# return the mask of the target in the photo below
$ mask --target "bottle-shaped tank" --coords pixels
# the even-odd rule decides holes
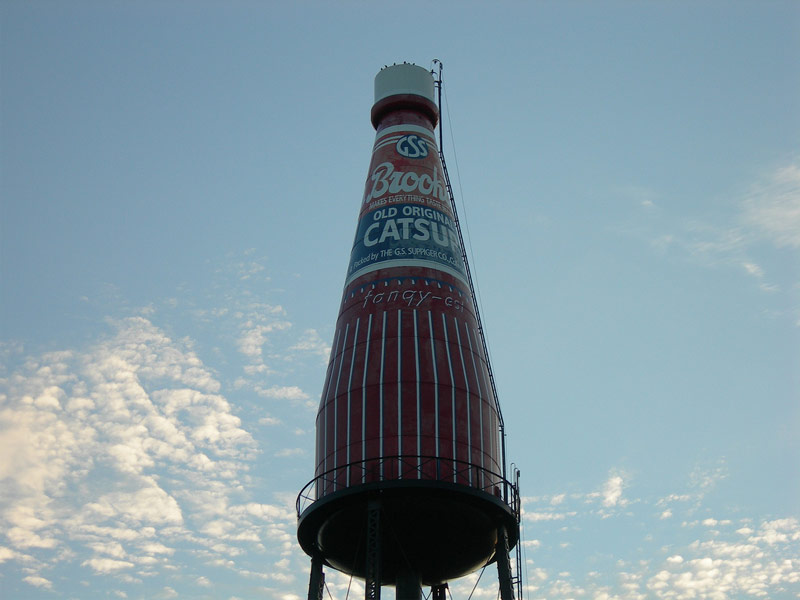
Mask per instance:
[[[401,570],[412,571],[423,583],[438,584],[472,571],[493,560],[501,525],[516,540],[516,521],[503,468],[498,411],[465,266],[461,244],[434,133],[438,118],[433,76],[421,67],[405,64],[384,68],[375,78],[375,102],[370,116],[376,135],[346,277],[336,330],[316,423],[316,476],[300,497],[298,538],[306,553],[320,555],[328,565],[364,577],[367,505],[378,498],[382,518],[381,582],[393,583]]]

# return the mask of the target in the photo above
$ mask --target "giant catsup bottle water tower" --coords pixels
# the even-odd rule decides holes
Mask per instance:
[[[421,585],[432,585],[434,598],[443,598],[446,583],[496,561],[503,599],[514,598],[509,553],[520,535],[517,487],[506,481],[502,423],[450,188],[434,132],[439,116],[436,100],[437,83],[430,71],[407,63],[384,68],[375,77],[375,101],[371,114],[376,136],[345,283],[330,359],[316,422],[316,475],[298,497],[298,540],[312,560],[309,600],[321,598],[324,565],[364,579],[367,598],[379,598],[382,585],[396,585],[397,599],[420,598]]]

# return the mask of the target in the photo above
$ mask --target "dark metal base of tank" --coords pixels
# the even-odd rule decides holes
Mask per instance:
[[[507,534],[508,549],[517,543],[519,530],[516,518],[510,507],[500,498],[468,486],[439,481],[411,480],[394,480],[354,486],[326,495],[305,509],[298,519],[298,539],[307,555],[320,557],[330,567],[369,581],[375,575],[367,572],[370,554],[377,552],[379,557],[377,582],[381,585],[395,585],[399,574],[410,572],[417,573],[423,585],[436,586],[470,573],[494,561],[503,529]],[[369,533],[368,516],[376,510],[380,513],[379,534]]]

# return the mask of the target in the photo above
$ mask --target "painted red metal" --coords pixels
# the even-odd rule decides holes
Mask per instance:
[[[497,411],[463,263],[462,252],[446,188],[434,130],[438,116],[437,108],[429,98],[412,94],[396,94],[379,100],[371,112],[376,136],[317,420],[317,498],[360,484],[388,480],[444,480],[494,493],[501,481],[488,473],[502,473]]]

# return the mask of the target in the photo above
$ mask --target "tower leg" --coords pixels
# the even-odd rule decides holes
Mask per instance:
[[[324,582],[323,564],[321,558],[317,555],[313,555],[311,563],[311,569],[308,593],[308,600],[322,600],[323,596]]]
[[[446,598],[448,587],[448,583],[443,583],[445,584],[440,584],[432,586],[432,600],[446,600]]]
[[[422,595],[421,580],[419,573],[411,570],[405,570],[398,573],[396,583],[396,600],[421,600]]]
[[[367,511],[367,532],[365,580],[365,600],[380,600],[381,584],[381,575],[380,568],[381,564],[380,547],[380,501],[376,499],[369,500]]]
[[[501,600],[515,600],[512,578],[510,557],[509,555],[508,538],[505,526],[500,526],[498,533],[498,539],[496,556],[497,556],[498,577],[500,589]]]

